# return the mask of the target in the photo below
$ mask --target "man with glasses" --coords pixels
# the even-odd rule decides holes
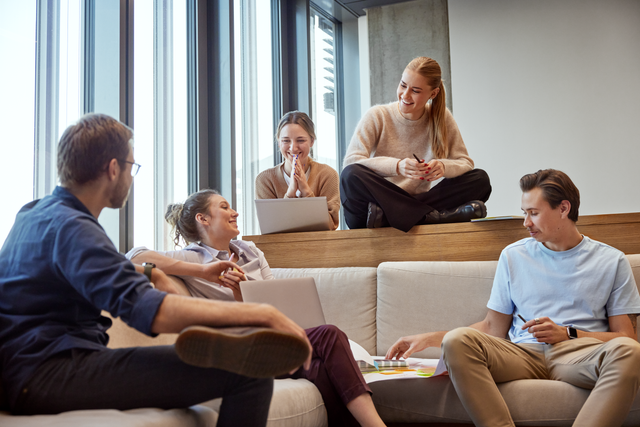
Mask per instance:
[[[12,412],[16,414],[49,414],[82,409],[128,409],[144,407],[175,408],[186,407],[218,397],[224,397],[217,425],[254,426],[265,425],[273,387],[273,376],[295,369],[304,362],[308,368],[310,346],[302,329],[271,306],[198,299],[171,294],[171,281],[158,268],[135,266],[117,251],[97,220],[104,207],[120,209],[126,202],[133,179],[140,166],[134,162],[131,129],[107,115],[89,114],[65,130],[59,144],[57,162],[60,184],[51,195],[23,206],[0,253],[0,363],[2,378]],[[145,334],[176,333],[184,329],[175,346],[111,349],[106,348],[111,321],[100,314],[104,309]],[[236,264],[220,262],[210,265],[211,280],[219,282],[219,275]],[[196,325],[223,327],[234,326],[258,326],[247,330],[214,329]],[[254,351],[257,344],[263,351]]]

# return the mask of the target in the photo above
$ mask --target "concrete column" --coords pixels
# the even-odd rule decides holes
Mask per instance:
[[[404,68],[416,56],[427,56],[433,58],[440,64],[447,94],[447,106],[452,111],[451,77],[448,11],[448,0],[416,0],[392,5],[367,8],[368,31],[369,37],[370,97],[372,105],[390,102],[396,100],[396,90]]]

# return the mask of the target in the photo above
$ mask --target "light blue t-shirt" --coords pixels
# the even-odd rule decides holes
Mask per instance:
[[[525,238],[506,247],[501,253],[490,298],[487,307],[500,313],[513,315],[513,320],[509,333],[510,339],[515,343],[539,343],[532,335],[521,328],[524,323],[517,315],[519,314],[528,321],[538,317],[548,317],[557,324],[591,332],[609,332],[608,316],[640,313],[640,298],[629,262],[622,252],[612,247],[584,236],[580,244],[567,251],[554,252],[532,238]]]

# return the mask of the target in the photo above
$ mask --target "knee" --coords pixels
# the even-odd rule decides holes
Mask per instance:
[[[473,178],[477,186],[482,189],[490,191],[491,185],[489,176],[485,170],[479,169],[475,169],[468,173],[473,174]]]
[[[351,164],[344,167],[340,175],[340,180],[344,183],[352,182],[354,180],[359,179],[366,174],[368,168],[362,165],[358,164]]]
[[[478,331],[472,328],[466,327],[461,327],[448,332],[444,337],[442,342],[441,347],[443,354],[447,355],[451,355],[456,354],[459,350],[461,346],[466,346],[472,340],[474,335],[478,333]]]
[[[481,169],[474,169],[473,171],[475,174],[477,180],[483,183],[490,184],[490,180],[489,176],[487,172]]]
[[[473,178],[475,185],[479,192],[480,199],[486,202],[488,199],[492,191],[489,175],[485,171],[481,169],[475,169],[468,173],[473,173]]]
[[[624,360],[626,365],[630,367],[634,373],[634,375],[640,376],[640,343],[636,340],[626,337],[619,337],[604,344],[610,348],[609,353],[613,356],[612,360],[622,361]]]
[[[343,341],[348,342],[348,339],[345,333],[335,325],[328,324],[326,325],[319,326],[315,328],[316,333],[322,336],[325,341],[329,341],[333,342],[342,340]]]

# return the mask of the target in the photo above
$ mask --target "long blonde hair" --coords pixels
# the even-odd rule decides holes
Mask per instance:
[[[428,85],[432,88],[440,88],[439,93],[433,98],[430,110],[428,108],[428,119],[430,127],[433,131],[432,148],[432,152],[436,158],[447,158],[449,153],[449,147],[447,143],[447,132],[445,123],[446,103],[446,95],[444,86],[441,75],[441,68],[438,63],[434,59],[426,57],[417,57],[410,62],[406,67],[406,69],[416,72],[425,78]]]

